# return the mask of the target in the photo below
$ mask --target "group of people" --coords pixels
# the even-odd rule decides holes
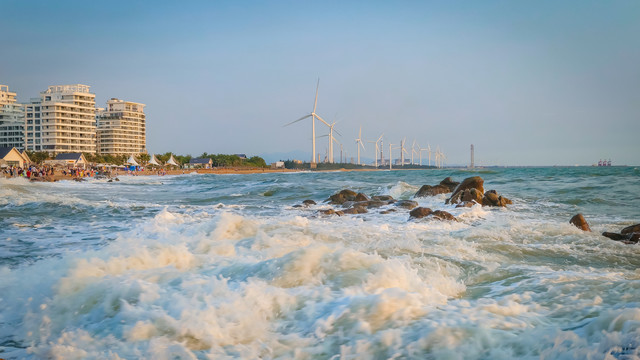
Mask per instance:
[[[24,168],[16,166],[11,166],[3,169],[4,178],[24,177],[28,179],[41,178],[54,175],[54,171],[53,167],[47,166],[38,167],[34,166],[31,166]]]

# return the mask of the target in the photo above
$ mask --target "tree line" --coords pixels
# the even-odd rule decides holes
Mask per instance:
[[[236,155],[218,154],[209,154],[205,152],[197,158],[211,158],[214,167],[267,167],[265,160],[259,156],[255,156],[245,159]],[[101,155],[97,154],[83,153],[87,161],[93,163],[99,163],[119,165],[124,165],[127,161],[130,155]],[[160,162],[165,163],[169,160],[172,155],[179,165],[188,164],[193,157],[190,155],[178,155],[170,152],[162,154],[155,154],[155,156]],[[26,150],[27,154],[34,163],[40,164],[46,160],[53,159],[48,152],[37,152]],[[150,154],[142,153],[135,156],[136,161],[141,164],[146,164],[151,158]]]

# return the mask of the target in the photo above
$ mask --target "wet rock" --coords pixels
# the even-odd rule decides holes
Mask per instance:
[[[392,213],[397,211],[396,209],[392,208],[390,209],[388,209],[380,212],[380,214],[387,214]]]
[[[590,232],[591,230],[586,220],[582,214],[577,214],[570,219],[570,223],[572,224],[581,230]]]
[[[486,192],[485,193],[481,203],[484,206],[491,206],[506,207],[507,204],[512,204],[512,201],[505,197],[500,196],[495,190],[490,190]]]
[[[409,210],[411,210],[417,207],[418,207],[419,204],[415,201],[409,200],[400,200],[395,203],[395,206],[405,208]]]
[[[327,201],[331,204],[342,204],[347,201],[355,201],[355,200],[357,193],[351,190],[347,189],[343,190],[338,193],[331,195],[328,200],[324,200]]]
[[[445,211],[437,210],[431,214],[431,216],[441,220],[456,221],[458,220],[451,214]]]
[[[433,211],[429,208],[422,207],[418,207],[410,211],[410,218],[422,218],[427,216],[433,213]]]
[[[313,200],[307,199],[302,202],[303,205],[307,206],[316,205],[317,203]]]
[[[457,186],[452,195],[446,202],[454,204],[463,201],[471,201],[473,200],[481,204],[484,191],[483,185],[484,181],[480,176],[474,176],[476,177],[471,177],[464,180]],[[475,189],[475,192],[471,192],[471,189]]]
[[[474,187],[469,189],[464,189],[455,193],[451,198],[447,200],[447,203],[456,204],[463,202],[473,202],[482,204],[483,196],[482,192]]]
[[[449,192],[453,192],[460,183],[455,181],[450,177],[447,177],[441,181],[439,185],[447,186],[449,188]]]
[[[636,225],[629,226],[624,228],[621,230],[621,234],[640,233],[640,224],[636,224]]]
[[[354,200],[357,202],[366,201],[372,200],[368,197],[368,196],[362,193],[357,193]]]
[[[380,201],[373,200],[369,201],[363,202],[357,204],[362,204],[362,206],[366,206],[368,208],[376,208],[387,205],[390,203],[386,201]]]
[[[452,191],[447,186],[443,185],[438,185],[434,186],[428,185],[423,185],[416,193],[413,198],[418,198],[422,197],[433,196],[440,194],[444,194]]]
[[[294,208],[302,208],[303,206],[304,205],[297,204],[292,206]]]
[[[620,241],[629,240],[631,239],[631,235],[627,234],[623,234],[608,232],[603,232],[602,235],[612,240]]]
[[[344,212],[342,211],[336,211],[333,209],[328,209],[326,210],[320,210],[319,213],[325,215],[335,215],[340,216],[344,215]]]
[[[371,200],[380,201],[385,201],[389,203],[392,203],[396,201],[392,196],[388,195],[379,195],[371,197]]]
[[[344,214],[363,214],[368,212],[368,211],[365,207],[359,206],[355,206],[353,207],[343,211]]]

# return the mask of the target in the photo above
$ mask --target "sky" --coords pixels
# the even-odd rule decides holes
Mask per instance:
[[[389,143],[398,144],[404,137],[408,148],[415,142],[422,147],[440,148],[451,165],[469,164],[469,145],[474,144],[476,165],[492,166],[589,165],[608,158],[616,165],[640,165],[640,1],[618,1],[315,1],[68,1],[0,0],[0,84],[8,85],[24,103],[51,85],[89,84],[100,108],[112,97],[147,104],[147,145],[149,152],[199,155],[203,153],[243,153],[262,156],[268,161],[311,158],[311,121],[282,126],[312,112],[318,78],[319,86],[317,113],[335,126],[347,158],[356,157],[356,137],[361,126],[366,148],[360,156],[373,159],[374,141],[383,133],[386,158]],[[317,138],[317,152],[324,156],[329,139]],[[329,128],[317,122],[317,136],[326,135]],[[335,147],[336,161],[341,152]]]

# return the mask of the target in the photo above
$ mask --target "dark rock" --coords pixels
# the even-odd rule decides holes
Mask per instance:
[[[448,186],[444,185],[438,185],[434,186],[428,185],[423,185],[417,192],[414,196],[414,198],[425,197],[430,196],[434,196],[439,194],[443,194],[451,192],[450,188]]]
[[[418,207],[410,211],[410,218],[422,218],[429,215],[433,212],[430,208],[420,207]]]
[[[303,206],[304,205],[297,204],[292,206],[294,208],[302,208]]]
[[[486,192],[485,193],[481,203],[484,206],[493,206],[506,207],[507,204],[512,204],[512,201],[505,197],[499,196],[495,190],[490,190]]]
[[[635,224],[637,225],[628,226],[621,230],[621,234],[640,233],[640,224]]]
[[[582,214],[577,214],[570,219],[570,223],[572,224],[581,230],[590,232],[591,230],[586,220],[583,216]]]
[[[357,193],[354,200],[358,202],[363,201],[367,201],[371,200],[368,196],[362,193]]]
[[[445,220],[456,221],[458,220],[451,214],[445,211],[437,210],[431,214],[431,216],[441,220]]]
[[[602,235],[612,240],[621,241],[630,240],[632,236],[629,234],[622,234],[607,232],[603,232]]]
[[[346,189],[341,191],[340,192],[330,196],[331,197],[325,201],[328,201],[332,204],[342,204],[347,201],[354,201],[357,194],[357,193],[351,190]]]
[[[409,210],[411,210],[417,207],[418,207],[418,203],[416,201],[408,200],[401,200],[397,202],[396,201],[395,206],[396,206],[408,209]]]
[[[441,181],[439,185],[441,185],[445,186],[449,188],[449,191],[447,192],[453,192],[460,183],[458,182],[452,181],[454,180],[450,177],[448,177]]]
[[[370,201],[362,202],[362,204],[368,208],[375,208],[387,205],[390,203],[386,201],[380,201],[372,200]]]
[[[308,206],[312,205],[316,205],[317,203],[313,200],[307,199],[302,202],[302,204]]]
[[[461,201],[469,201],[474,200],[481,204],[482,200],[482,195],[484,194],[484,190],[483,186],[484,180],[478,176],[474,176],[476,177],[471,177],[464,180],[458,185],[454,191],[452,196],[445,203],[457,203]],[[470,189],[475,189],[476,191],[472,193]],[[464,195],[469,199],[470,200],[465,200]],[[462,193],[466,191],[465,195]]]
[[[397,211],[396,209],[390,208],[392,209],[385,210],[380,212],[380,214],[387,214],[392,213]]]
[[[328,209],[326,210],[320,210],[319,213],[326,215],[334,215],[336,213],[334,209]]]
[[[355,206],[353,207],[343,211],[344,214],[361,214],[366,213],[369,211],[365,208],[360,206]]]
[[[451,198],[446,201],[449,203],[456,204],[462,202],[471,202],[482,203],[483,195],[478,189],[474,188],[464,189],[455,193]]]
[[[378,195],[372,197],[371,200],[382,201],[395,201],[395,200],[392,196],[388,195]]]

